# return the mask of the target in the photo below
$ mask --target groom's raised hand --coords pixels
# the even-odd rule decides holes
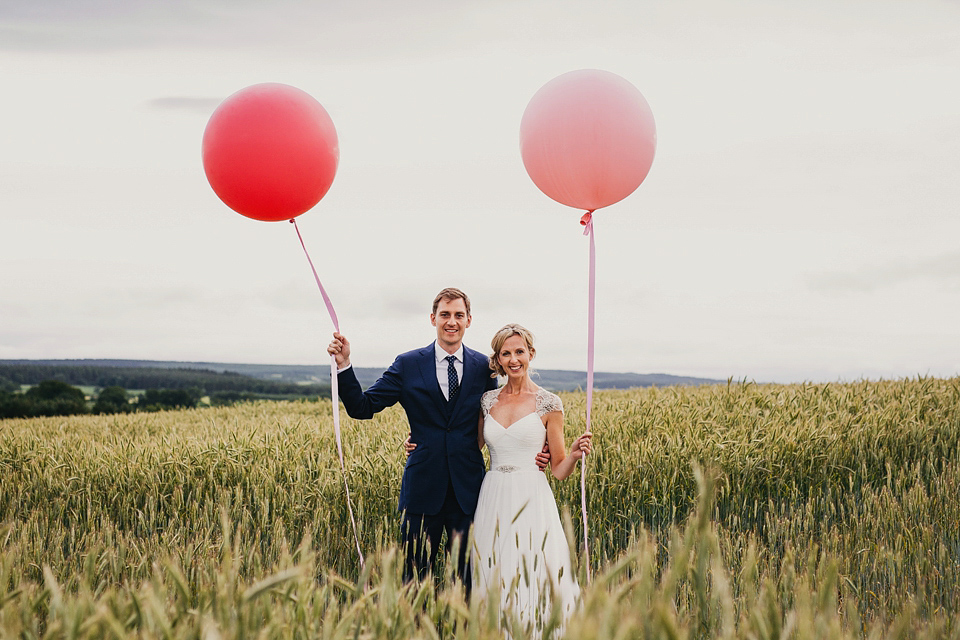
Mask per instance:
[[[335,357],[338,369],[343,369],[350,366],[350,343],[340,332],[334,332],[333,339],[329,344],[327,350],[329,354]]]

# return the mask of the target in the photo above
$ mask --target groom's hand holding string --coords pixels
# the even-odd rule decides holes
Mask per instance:
[[[338,370],[344,369],[350,366],[350,343],[340,332],[334,332],[333,339],[329,344],[327,350],[330,355],[334,356],[337,364]]]

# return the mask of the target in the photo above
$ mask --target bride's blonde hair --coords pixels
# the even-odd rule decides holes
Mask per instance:
[[[535,355],[536,351],[534,347],[534,335],[528,329],[518,324],[512,323],[506,325],[496,332],[491,341],[491,345],[493,352],[489,357],[490,367],[493,371],[491,377],[502,376],[507,376],[506,372],[499,363],[498,358],[498,354],[506,340],[513,336],[519,336],[523,339],[532,359]]]

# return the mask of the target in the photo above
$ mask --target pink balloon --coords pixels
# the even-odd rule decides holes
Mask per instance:
[[[579,70],[566,73],[548,82],[534,95],[523,114],[520,130],[520,148],[524,166],[536,186],[551,198],[563,204],[580,209],[593,210],[616,203],[631,194],[645,180],[653,161],[656,145],[656,133],[653,115],[645,98],[630,82],[615,74],[600,70]]]
[[[210,185],[225,204],[244,216],[263,221],[276,221],[294,218],[316,205],[328,191],[336,174],[339,158],[338,138],[332,120],[321,104],[304,91],[285,84],[267,83],[250,86],[235,93],[222,102],[210,117],[203,136],[202,147],[203,166]]]

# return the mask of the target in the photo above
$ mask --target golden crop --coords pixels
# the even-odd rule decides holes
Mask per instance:
[[[596,393],[593,419],[595,453],[587,459],[589,535],[594,579],[584,590],[584,606],[565,631],[569,638],[773,638],[894,636],[959,637],[960,619],[960,379],[789,385],[735,384]],[[441,579],[421,585],[401,585],[396,550],[399,517],[395,510],[407,425],[399,407],[366,422],[343,420],[347,474],[368,565],[359,568],[334,444],[330,402],[264,403],[163,413],[0,421],[0,638],[260,638],[500,638],[505,627],[515,639],[530,635]],[[581,540],[578,481],[552,482],[561,508],[571,512],[570,540]],[[584,393],[563,393],[568,441],[584,429]]]

